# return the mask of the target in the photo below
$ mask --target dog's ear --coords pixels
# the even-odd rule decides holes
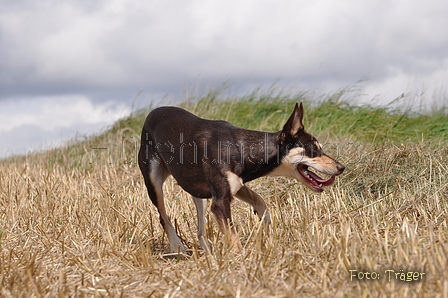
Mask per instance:
[[[280,135],[280,139],[281,141],[285,141],[292,140],[298,138],[299,134],[304,130],[304,127],[302,122],[304,113],[302,101],[299,106],[296,102],[296,104],[293,112],[284,126],[282,131]]]

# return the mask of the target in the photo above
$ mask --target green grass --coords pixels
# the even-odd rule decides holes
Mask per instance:
[[[204,118],[226,120],[237,126],[249,129],[269,131],[279,131],[290,114],[295,103],[303,101],[305,105],[305,117],[304,121],[306,129],[315,134],[322,133],[347,137],[360,141],[380,144],[385,141],[396,143],[409,142],[417,142],[427,139],[433,139],[448,140],[448,115],[445,108],[439,110],[427,112],[415,111],[399,111],[387,107],[375,106],[367,104],[353,104],[343,99],[344,91],[343,91],[315,100],[307,97],[306,93],[295,96],[277,95],[259,95],[255,93],[240,97],[221,99],[219,92],[212,92],[201,98],[192,98],[181,104],[180,106]],[[108,132],[114,133],[121,129],[127,128],[138,134],[148,111],[148,109],[137,111],[130,116],[117,122]]]

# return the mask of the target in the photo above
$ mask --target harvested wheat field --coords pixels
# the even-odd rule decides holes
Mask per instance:
[[[305,104],[305,127],[327,146],[323,149],[346,165],[346,172],[321,194],[313,193],[292,179],[267,177],[250,182],[250,187],[266,199],[274,223],[266,228],[245,203],[235,199],[232,206],[233,218],[244,248],[242,252],[230,251],[209,214],[207,224],[207,232],[214,251],[208,256],[200,249],[196,235],[196,212],[191,198],[170,177],[164,186],[167,210],[188,252],[187,256],[170,255],[169,244],[159,223],[157,211],[148,198],[141,174],[135,160],[140,131],[146,111],[137,112],[100,135],[59,148],[22,157],[14,157],[0,162],[0,297],[337,297],[448,297],[448,122],[446,114],[406,115],[368,107],[351,107],[334,96],[319,105]],[[298,98],[219,101],[210,96],[194,103],[182,105],[202,117],[228,120],[241,127],[270,131],[279,130]]]

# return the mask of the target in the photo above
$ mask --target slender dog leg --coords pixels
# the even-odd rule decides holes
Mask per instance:
[[[232,222],[231,215],[230,205],[231,199],[230,201],[231,195],[218,199],[214,197],[212,200],[211,210],[214,215],[217,222],[220,230],[225,237],[229,240],[232,247],[235,251],[242,251],[242,246],[240,240],[236,232]]]
[[[268,209],[265,202],[262,198],[262,197],[252,190],[246,186],[244,184],[235,195],[238,198],[251,205],[252,205],[254,211],[258,216],[260,220],[263,219],[265,224],[270,224],[271,222],[271,217]]]
[[[208,243],[208,240],[205,234],[205,216],[207,208],[207,199],[195,198],[197,197],[192,196],[193,201],[196,207],[197,214],[198,228],[198,234],[197,232],[199,242],[201,246],[207,253],[211,253],[210,247]]]
[[[157,207],[160,217],[160,222],[164,229],[168,237],[170,243],[171,251],[174,252],[180,252],[185,253],[185,248],[176,234],[175,230],[166,212],[163,195],[162,186],[165,179],[169,176],[169,172],[165,165],[161,164],[154,160],[150,161],[146,160],[146,162],[139,162],[139,165],[143,174],[149,197],[153,203]]]
[[[180,252],[184,253],[186,252],[184,247],[177,235],[175,229],[172,224],[169,217],[166,213],[165,207],[162,187],[163,183],[167,176],[167,171],[163,171],[164,166],[161,165],[154,161],[151,165],[150,178],[154,185],[154,189],[157,196],[157,208],[159,212],[160,216],[160,220],[168,237],[170,244],[172,252]]]

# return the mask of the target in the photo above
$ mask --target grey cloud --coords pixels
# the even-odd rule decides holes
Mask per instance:
[[[50,0],[0,0],[0,102],[19,100],[41,103],[41,98],[62,98],[82,96],[95,103],[113,103],[122,102],[130,106],[139,92],[145,92],[138,100],[140,106],[166,94],[177,94],[196,85],[207,87],[227,81],[233,82],[240,91],[273,83],[294,88],[315,88],[323,92],[331,92],[367,77],[363,84],[368,100],[379,94],[386,102],[403,93],[430,94],[421,100],[432,100],[432,92],[441,93],[437,98],[447,99],[445,86],[448,70],[448,34],[448,2],[444,0],[372,1],[333,1],[329,0],[307,1],[268,0],[226,1],[191,1],[175,0],[133,1],[129,0],[99,1],[75,0],[58,1]]]
[[[307,1],[248,1],[243,3],[234,1],[204,3],[200,1],[153,1],[149,2],[117,1],[92,4],[88,1],[38,2],[47,4],[24,6],[22,10],[6,9],[1,15],[5,61],[1,65],[4,70],[1,76],[2,89],[19,92],[24,89],[67,90],[134,89],[137,93],[139,88],[173,89],[175,85],[192,83],[197,77],[218,79],[230,77],[236,81],[249,76],[254,80],[307,78],[311,74],[315,80],[322,80],[360,77],[374,72],[385,73],[395,68],[416,72],[438,67],[440,60],[447,57],[446,48],[448,39],[441,28],[448,28],[447,5],[439,1],[424,4],[420,1],[397,2],[359,1],[334,2],[330,1],[318,1],[311,3]]]

